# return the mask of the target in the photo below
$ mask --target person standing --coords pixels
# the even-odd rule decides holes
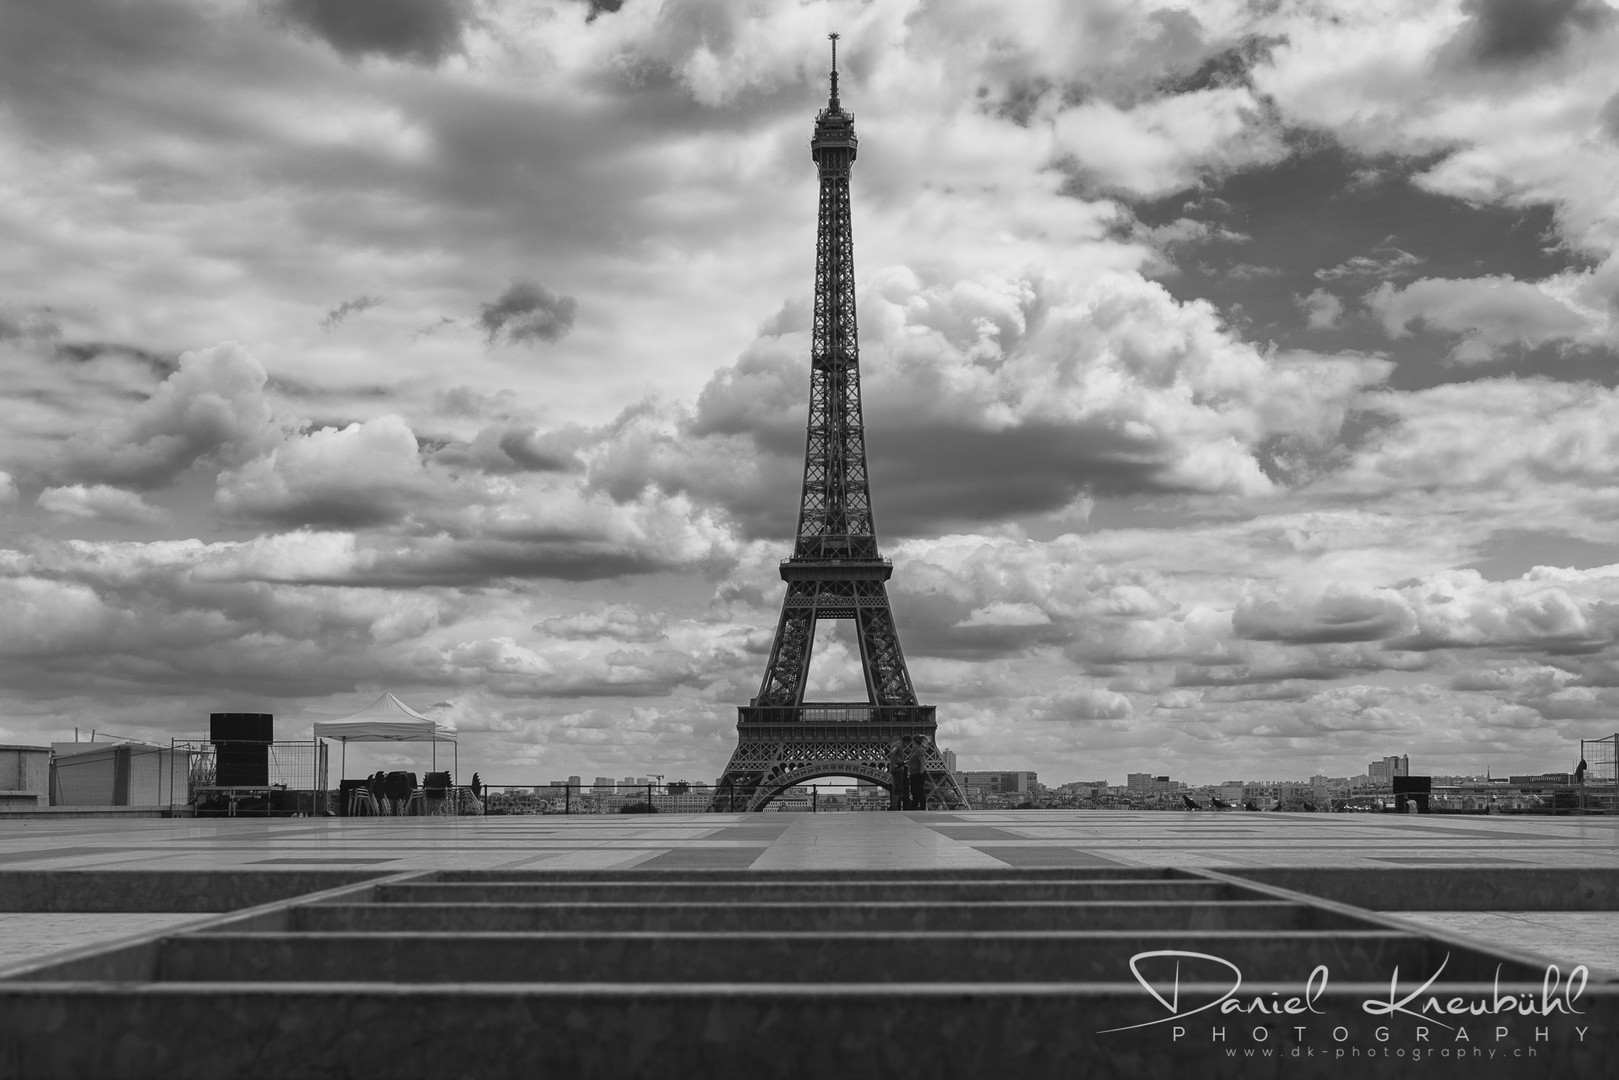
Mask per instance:
[[[907,764],[909,735],[902,738],[894,740],[887,753],[887,765],[890,777],[889,811],[898,811],[904,809],[907,799]]]
[[[927,740],[925,736],[914,736],[907,760],[907,810],[926,810],[926,762]]]

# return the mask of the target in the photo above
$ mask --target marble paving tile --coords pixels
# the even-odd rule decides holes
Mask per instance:
[[[1424,926],[1447,931],[1485,943],[1537,955],[1558,964],[1566,971],[1579,964],[1607,972],[1619,972],[1619,912],[1386,912],[1391,916]]]
[[[148,913],[83,914],[77,913],[0,913],[0,965],[71,949],[178,926],[199,920],[198,914]]]

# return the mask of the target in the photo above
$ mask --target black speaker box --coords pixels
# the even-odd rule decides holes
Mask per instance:
[[[1392,782],[1392,789],[1395,794],[1431,794],[1432,776],[1396,776],[1391,778]]]
[[[218,741],[216,745],[216,785],[224,787],[268,787],[268,743],[252,742]]]
[[[210,718],[210,741],[217,744],[223,742],[258,743],[273,743],[273,714],[253,713],[211,713]]]

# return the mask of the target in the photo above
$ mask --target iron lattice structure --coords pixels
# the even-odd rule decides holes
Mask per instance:
[[[787,592],[759,694],[739,710],[739,743],[720,781],[715,810],[759,810],[791,786],[821,776],[852,776],[889,786],[885,755],[893,739],[924,734],[929,740],[929,807],[965,808],[966,801],[936,746],[934,707],[919,705],[903,655],[886,588],[893,565],[880,555],[873,517],[862,418],[850,203],[850,174],[859,147],[851,116],[839,102],[834,38],[830,98],[815,122],[810,151],[819,171],[819,205],[806,450],[797,532],[792,556],[780,565]],[[854,621],[868,699],[866,703],[805,703],[804,695],[817,623],[824,618]]]

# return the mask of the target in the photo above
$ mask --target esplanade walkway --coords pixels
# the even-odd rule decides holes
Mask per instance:
[[[0,819],[0,1077],[437,1076],[974,1076],[1404,1076],[1421,1067],[1477,1076],[1611,1076],[1619,1039],[1619,818],[1014,811],[1008,812],[257,820]]]

